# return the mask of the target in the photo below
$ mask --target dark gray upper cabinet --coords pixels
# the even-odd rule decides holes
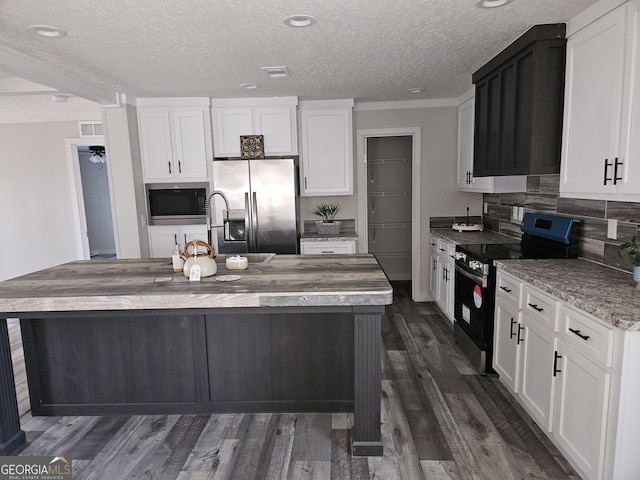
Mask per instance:
[[[566,43],[565,34],[566,24],[535,25],[472,75],[476,97],[474,144],[474,166],[473,175],[477,177],[559,173],[561,148]]]

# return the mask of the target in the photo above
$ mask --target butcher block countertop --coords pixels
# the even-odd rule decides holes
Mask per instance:
[[[622,330],[640,331],[640,291],[636,287],[631,274],[582,259],[520,259],[516,260],[496,260],[498,267],[520,279]]]
[[[249,253],[250,262],[247,270],[227,270],[223,258],[217,258],[218,272],[216,276],[203,278],[198,282],[191,282],[181,273],[174,273],[169,259],[145,259],[90,261],[77,261],[50,268],[0,283],[0,317],[23,312],[89,311],[248,307],[305,307],[387,305],[392,303],[392,288],[374,257],[368,254],[354,255],[276,255],[253,262]],[[225,282],[215,280],[223,275],[240,275],[240,280]]]

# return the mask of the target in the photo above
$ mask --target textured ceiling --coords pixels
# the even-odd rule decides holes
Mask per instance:
[[[0,55],[0,70],[89,98],[76,84],[82,83],[103,91],[139,97],[192,96],[235,97],[296,95],[302,99],[352,98],[360,102],[447,98],[456,98],[471,88],[471,74],[531,26],[540,23],[566,22],[596,0],[514,0],[504,7],[496,9],[478,9],[474,0],[177,0],[103,0],[96,2],[81,0],[1,0],[0,5],[0,47],[52,67],[51,71],[64,72],[74,80],[67,85],[60,76],[52,75],[51,80],[32,74],[24,64],[15,64]],[[67,31],[66,37],[53,39],[38,37],[26,29],[33,24],[53,25]],[[318,22],[309,28],[292,28],[282,24],[285,17],[296,14],[312,14]],[[288,66],[290,78],[268,79],[260,66]],[[240,83],[258,83],[262,88],[250,91],[238,88]],[[424,91],[418,94],[405,93],[410,87],[422,87]]]

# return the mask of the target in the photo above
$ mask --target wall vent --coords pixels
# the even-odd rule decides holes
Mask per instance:
[[[81,137],[104,136],[103,126],[103,122],[79,122],[80,134]]]

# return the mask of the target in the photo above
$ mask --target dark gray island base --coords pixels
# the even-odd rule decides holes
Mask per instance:
[[[20,317],[33,415],[167,414],[249,412],[354,412],[352,451],[354,455],[383,455],[380,428],[380,321],[385,305],[392,302],[392,289],[373,256],[308,256],[280,255],[274,257],[256,256],[245,271],[227,271],[222,261],[217,275],[239,274],[240,280],[220,283],[214,276],[193,283],[180,274],[173,274],[167,260],[131,260],[96,262],[75,262],[0,283],[0,384],[2,399],[0,417],[0,453],[11,453],[25,441],[19,426],[5,318]]]

